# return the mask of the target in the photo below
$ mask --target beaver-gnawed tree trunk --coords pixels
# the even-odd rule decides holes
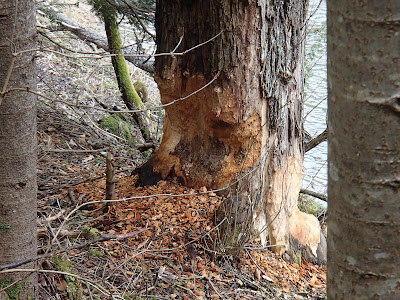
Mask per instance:
[[[226,0],[191,1],[183,0],[166,1],[158,0],[156,13],[157,53],[171,52],[182,40],[175,52],[187,50],[215,36],[213,40],[181,56],[162,56],[156,58],[155,75],[164,104],[193,93],[213,80],[210,85],[188,98],[166,107],[163,139],[159,149],[146,164],[139,169],[139,184],[150,184],[159,179],[174,176],[187,186],[217,188],[225,187],[239,179],[239,183],[231,186],[228,205],[223,205],[228,221],[232,221],[230,210],[235,209],[235,219],[230,224],[235,227],[226,237],[231,246],[240,246],[252,235],[260,235],[262,242],[278,246],[274,248],[279,254],[302,245],[308,258],[324,260],[324,255],[318,255],[318,245],[325,243],[317,219],[312,216],[299,212],[296,205],[302,176],[303,149],[302,142],[303,126],[302,122],[304,33],[307,1],[248,1]]]

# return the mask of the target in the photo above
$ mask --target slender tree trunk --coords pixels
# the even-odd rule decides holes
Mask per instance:
[[[304,26],[307,1],[240,1],[234,0],[182,1],[166,1],[158,0],[156,6],[157,53],[170,52],[179,44],[175,52],[182,52],[214,37],[211,41],[182,56],[162,56],[156,58],[155,77],[160,90],[162,103],[166,104],[202,89],[190,97],[166,107],[163,139],[159,149],[151,159],[139,169],[139,184],[151,184],[162,178],[174,176],[187,186],[217,188],[229,186],[227,200],[220,211],[227,219],[225,231],[221,236],[229,248],[240,246],[251,236],[260,236],[263,243],[278,245],[272,249],[282,254],[293,246],[302,248],[308,258],[325,260],[317,252],[318,245],[323,242],[318,221],[314,217],[299,212],[296,205],[302,176],[303,149],[302,142]]]
[[[400,260],[399,249],[400,227],[400,162],[400,53],[400,1],[339,1],[328,1],[328,74],[329,108],[329,162],[328,275],[328,299],[400,299]]]
[[[36,98],[33,94],[26,92],[17,92],[3,93],[15,87],[36,90],[36,70],[33,58],[35,52],[27,52],[13,57],[12,53],[36,48],[36,29],[34,1],[30,0],[0,0],[0,88],[2,92],[0,96],[0,264],[10,263],[28,257],[36,256],[37,247],[36,232],[36,193],[37,189],[36,178]],[[32,276],[5,291],[16,295],[17,299],[35,299],[36,276]],[[0,276],[0,285],[2,289],[17,279],[25,278],[27,274],[18,273]]]
[[[134,86],[131,79],[125,57],[123,55],[119,56],[112,56],[111,59],[118,83],[119,88],[122,94],[122,98],[128,109],[132,110],[145,108],[144,107],[143,103]],[[103,14],[109,47],[111,52],[117,54],[123,54],[122,45],[122,41],[117,22],[116,11],[114,15],[110,11],[111,7],[107,12]],[[153,141],[150,129],[150,124],[144,112],[142,113],[132,113],[133,117],[137,123],[145,141]]]
[[[136,110],[144,108],[143,102],[135,89],[131,79],[125,57],[122,55],[120,56],[112,56],[111,59],[114,70],[122,96],[123,101],[129,110]],[[122,45],[122,41],[119,30],[119,26],[117,22],[117,13],[115,8],[111,4],[105,0],[92,0],[92,4],[97,12],[104,21],[105,29],[107,37],[109,50],[111,54],[123,54]],[[136,113],[131,113],[140,130],[145,141],[153,141],[150,128],[152,127],[144,112],[140,112]]]

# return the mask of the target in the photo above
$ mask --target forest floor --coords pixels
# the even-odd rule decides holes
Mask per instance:
[[[238,256],[230,255],[228,249],[221,249],[219,242],[219,224],[215,223],[214,214],[222,200],[217,194],[203,187],[197,190],[185,187],[175,182],[161,181],[155,186],[135,187],[135,177],[130,175],[133,169],[147,159],[151,151],[140,152],[135,145],[101,127],[99,120],[110,110],[123,109],[111,64],[108,60],[72,58],[64,46],[75,50],[75,54],[93,52],[93,46],[75,39],[72,34],[65,31],[54,31],[49,21],[39,15],[42,33],[40,40],[42,47],[56,52],[43,51],[38,55],[39,89],[47,98],[39,97],[38,112],[38,240],[42,257],[37,261],[42,270],[39,274],[39,299],[270,299],[326,299],[326,267],[311,264],[298,257],[297,262],[288,262],[272,253],[269,247],[262,247],[257,240],[247,243]],[[106,151],[112,152],[115,171],[115,202],[104,202],[106,182]],[[151,85],[149,106],[158,106],[159,100],[154,81],[137,69],[132,68],[132,77]],[[158,113],[153,111],[149,116],[154,122],[154,135],[158,137],[161,122],[157,122]],[[99,24],[87,10],[80,21],[89,20]],[[136,130],[133,134],[136,144],[141,142]]]
[[[198,190],[190,189],[173,182],[161,181],[155,186],[135,187],[135,177],[129,175],[138,159],[129,158],[127,149],[118,144],[108,146],[114,148],[116,175],[116,202],[105,202],[105,160],[103,150],[95,150],[93,130],[67,117],[62,112],[41,104],[38,111],[39,166],[39,242],[43,253],[50,249],[50,255],[40,261],[41,268],[61,273],[41,273],[39,278],[40,286],[40,299],[261,299],[324,299],[326,292],[326,268],[308,263],[300,258],[298,263],[287,262],[254,240],[245,246],[238,257],[233,257],[218,247],[218,226],[214,221],[214,213],[222,199],[204,187]],[[65,151],[65,145],[69,145],[69,150]]]

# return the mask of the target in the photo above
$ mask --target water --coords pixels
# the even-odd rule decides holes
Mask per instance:
[[[304,113],[305,119],[305,129],[314,137],[323,132],[326,128],[327,98],[326,51],[326,0],[310,0],[309,15],[313,14],[310,18],[307,31],[305,68],[306,72],[305,99]],[[314,148],[305,154],[304,165],[304,175],[302,187],[308,189],[321,193],[327,193],[327,141]]]

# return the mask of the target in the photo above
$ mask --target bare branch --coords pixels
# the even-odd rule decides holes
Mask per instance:
[[[326,202],[328,202],[328,198],[327,195],[319,193],[305,189],[301,189],[300,192],[300,193],[312,196]]]
[[[56,255],[73,250],[81,249],[93,244],[110,240],[122,240],[136,235],[142,232],[149,230],[148,228],[144,228],[125,234],[118,235],[104,234],[100,234],[100,237],[92,239],[86,242],[76,244],[67,248],[39,255],[8,264],[0,265],[0,271],[7,269],[19,267],[19,266],[45,258]]]
[[[203,86],[188,95],[175,99],[168,103],[157,106],[153,106],[148,108],[136,110],[123,110],[117,111],[96,107],[89,105],[84,105],[73,103],[59,99],[52,98],[38,92],[33,91],[26,88],[13,88],[6,91],[4,95],[11,92],[20,91],[29,92],[48,100],[52,102],[52,103],[57,102],[62,103],[79,108],[85,108],[94,109],[102,111],[109,112],[114,114],[119,113],[137,113],[160,109],[174,104],[181,101],[185,100],[198,93],[213,83],[219,76],[221,72],[218,72],[210,81]]]
[[[132,4],[125,0],[122,0],[122,2],[126,4],[129,8],[130,10],[133,14],[136,19],[139,23],[143,30],[155,40],[156,39],[155,35],[150,32],[144,24],[143,22],[137,13],[135,8]]]
[[[323,132],[316,137],[312,139],[312,140],[305,144],[305,152],[307,152],[312,149],[319,145],[321,143],[327,140],[328,136],[328,132],[326,128]]]
[[[86,29],[77,24],[72,20],[60,13],[53,10],[49,8],[40,8],[39,10],[46,15],[52,20],[56,20],[62,27],[76,35],[81,40],[90,42],[96,45],[97,47],[109,52],[108,44],[106,39],[94,32]],[[154,72],[153,60],[148,61],[147,57],[150,55],[146,55],[138,56],[132,55],[125,58],[132,63],[137,67],[147,72],[152,73]]]

